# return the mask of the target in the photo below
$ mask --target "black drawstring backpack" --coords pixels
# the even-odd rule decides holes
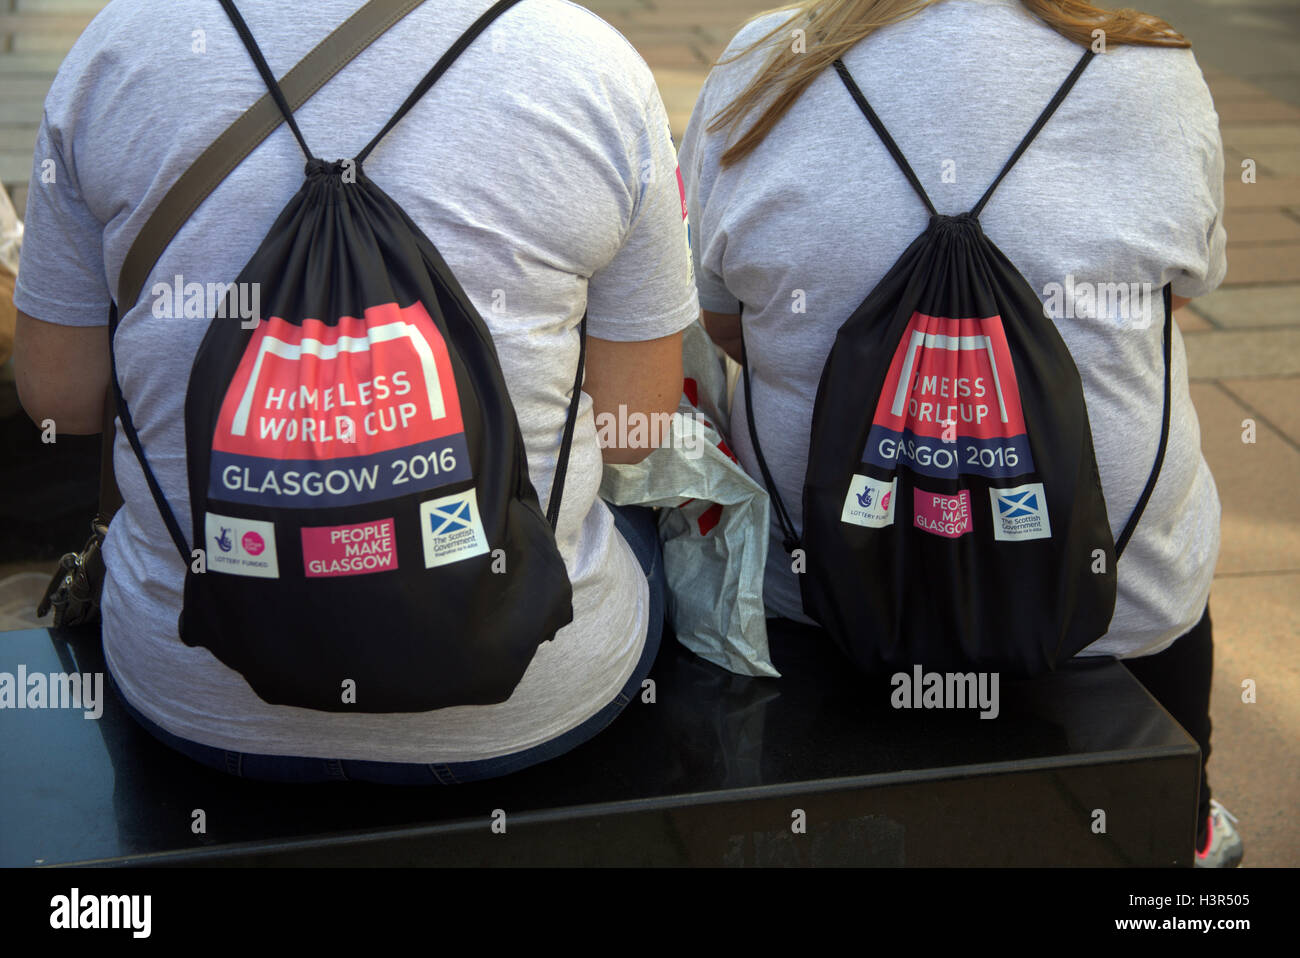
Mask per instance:
[[[309,151],[282,91],[233,2],[221,1],[307,159],[305,179],[237,280],[231,298],[257,288],[261,314],[252,329],[235,319],[213,319],[193,364],[185,403],[192,530],[185,536],[155,481],[118,389],[118,413],[187,571],[179,632],[186,645],[206,647],[269,703],[336,712],[411,712],[504,701],[512,694],[539,646],[572,620],[571,587],[554,535],[580,393],[586,327],[547,514],[543,515],[529,478],[523,441],[489,331],[433,244],[361,167],[365,158],[480,32],[518,0],[502,0],[485,13],[432,68],[385,126],[351,161],[324,162]],[[233,300],[223,315],[238,317]]]
[[[1026,280],[982,232],[978,216],[999,184],[1063,100],[1094,55],[1087,50],[973,210],[956,216],[939,215],[910,167],[840,60],[834,68],[931,215],[930,223],[839,330],[821,376],[814,409],[803,501],[803,536],[798,536],[760,450],[751,402],[747,402],[750,434],[788,552],[803,549],[807,569],[800,577],[803,605],[858,666],[871,673],[921,667],[938,671],[984,670],[1027,676],[1055,668],[1107,632],[1116,600],[1116,559],[1122,553],[1153,490],[1164,457],[1169,421],[1170,288],[1165,287],[1165,407],[1157,456],[1144,491],[1118,541],[1113,541],[1098,473],[1080,375],[1058,331]]]

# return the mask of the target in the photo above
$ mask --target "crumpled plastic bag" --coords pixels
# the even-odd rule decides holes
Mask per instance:
[[[660,506],[659,525],[668,589],[668,617],[681,643],[702,658],[740,675],[780,677],[770,660],[762,591],[768,546],[769,500],[766,491],[741,469],[725,443],[727,377],[721,356],[698,322],[685,331],[683,348],[684,394],[659,447],[639,464],[605,466],[599,495],[615,505]]]
[[[0,366],[4,366],[11,356],[16,326],[16,308],[13,302],[14,285],[19,263],[19,255],[24,226],[19,218],[5,188],[0,183]]]
[[[5,188],[0,184],[0,268],[15,277],[18,273],[20,248],[23,234],[23,225]]]

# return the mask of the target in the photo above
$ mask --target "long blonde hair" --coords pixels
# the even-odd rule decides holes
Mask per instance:
[[[750,54],[783,33],[788,37],[797,29],[803,31],[801,50],[798,43],[778,44],[765,65],[735,100],[713,118],[709,131],[735,128],[764,101],[771,100],[758,118],[719,158],[724,168],[740,160],[755,149],[819,74],[864,38],[884,26],[903,21],[940,0],[804,0],[757,14],[748,23],[773,13],[789,11],[792,16],[746,48],[718,63],[728,63]],[[1128,9],[1109,12],[1083,0],[1019,0],[1024,7],[1058,33],[1086,48],[1095,42],[1094,30],[1104,31],[1104,43],[1187,48],[1192,44],[1162,19]]]

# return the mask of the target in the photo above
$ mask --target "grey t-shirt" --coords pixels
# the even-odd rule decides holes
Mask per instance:
[[[1191,51],[1113,45],[1087,67],[1072,92],[999,187],[981,216],[983,229],[1045,301],[1080,370],[1110,522],[1115,534],[1124,526],[1149,475],[1160,434],[1163,388],[1161,287],[1172,281],[1174,294],[1191,298],[1213,291],[1226,273],[1221,141],[1212,101]],[[743,312],[758,429],[766,461],[798,528],[813,405],[821,372],[836,332],[927,224],[927,212],[833,70],[820,75],[751,155],[726,170],[718,164],[728,136],[704,129],[756,73],[764,57],[751,55],[713,69],[699,97],[681,149],[701,306],[721,314]],[[844,55],[845,64],[942,214],[972,209],[1083,52],[1011,0],[946,0],[868,37]],[[1219,546],[1219,500],[1200,446],[1199,427],[1189,395],[1183,340],[1174,329],[1171,430],[1160,480],[1118,568],[1119,593],[1111,630],[1084,653],[1130,656],[1157,652],[1198,622],[1206,602]],[[804,620],[796,575],[774,520],[764,593],[770,613]],[[1107,283],[1150,284],[1149,313],[1099,302],[1095,293]],[[750,475],[761,475],[745,424],[745,394],[739,390],[733,412],[733,448]],[[773,13],[745,27],[732,42],[727,57],[786,21],[790,13]],[[775,42],[796,42],[786,29]]]
[[[586,309],[592,337],[633,342],[674,334],[698,317],[669,122],[649,68],[617,30],[566,0],[524,0],[479,37],[365,162],[368,175],[401,205],[439,249],[492,332],[523,434],[531,479],[543,504],[548,498],[578,354],[578,322]],[[580,724],[615,697],[641,656],[647,628],[646,578],[596,495],[603,467],[589,397],[582,396],[557,535],[574,589],[574,622],[542,646],[513,696],[506,703],[413,714],[329,714],[268,704],[205,649],[185,647],[176,635],[184,572],[128,444],[119,432],[114,464],[127,503],[112,524],[106,547],[109,576],[103,602],[106,656],[128,699],[163,728],[199,743],[247,752],[441,764],[499,756],[540,744]],[[70,325],[103,325],[122,261],[140,228],[168,188],[204,148],[266,90],[221,7],[206,0],[117,0],[95,19],[72,50],[49,93],[37,145],[16,303],[38,319]],[[117,339],[120,380],[151,465],[183,528],[189,528],[183,405],[189,369],[208,322],[153,317],[149,290],[156,281],[233,281],[303,179],[303,156],[283,124],[204,203],[163,254],[139,302],[126,312]],[[449,0],[417,7],[296,112],[312,152],[327,159],[351,156],[379,129],[440,55],[489,4],[487,0]],[[281,76],[360,5],[360,0],[319,0],[308,8],[286,0],[240,5],[275,74]]]

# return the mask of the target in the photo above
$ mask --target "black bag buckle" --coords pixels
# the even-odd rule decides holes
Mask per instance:
[[[39,618],[54,609],[54,628],[72,627],[97,623],[100,618],[100,595],[105,574],[102,546],[109,525],[99,515],[91,523],[91,535],[81,553],[68,553],[61,557],[59,565],[36,610]]]

